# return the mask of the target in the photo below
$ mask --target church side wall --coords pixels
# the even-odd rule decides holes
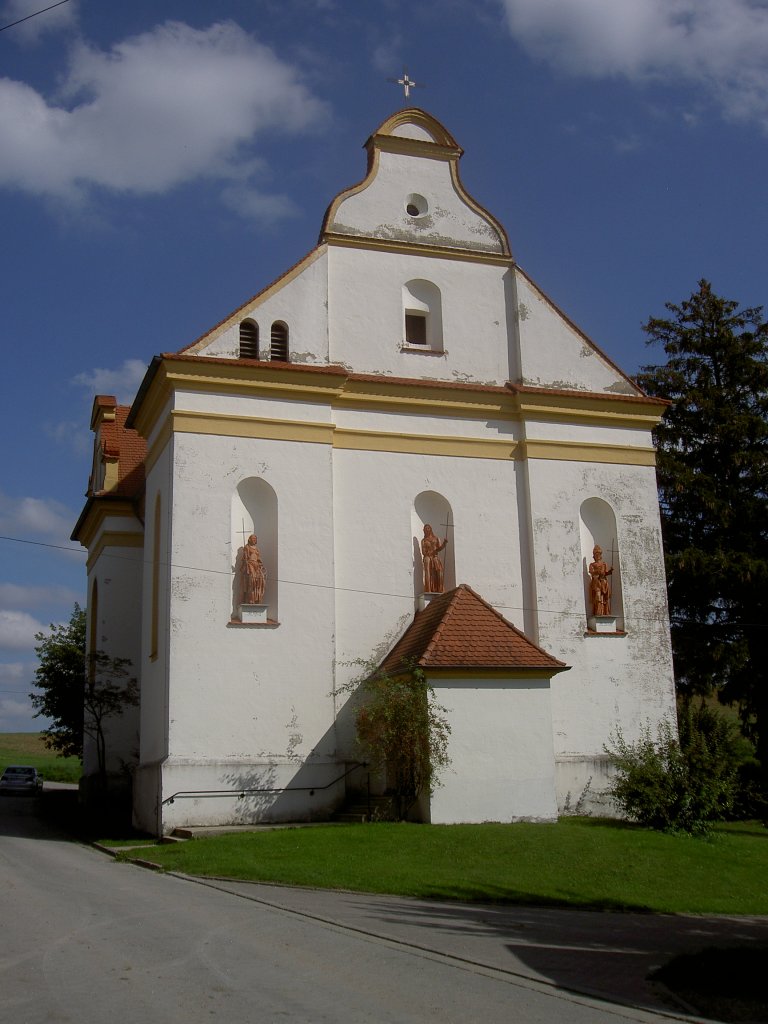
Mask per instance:
[[[183,790],[232,791],[232,798],[202,794],[196,799],[181,797],[164,809],[164,830],[180,824],[321,816],[343,794],[343,784],[309,796],[308,791],[297,794],[238,793],[245,791],[326,785],[338,773],[331,690],[334,630],[331,453],[330,445],[178,433],[174,441],[172,566],[170,592],[169,756],[164,772],[164,798]],[[242,537],[232,537],[231,506],[234,490],[242,480],[255,477],[266,482],[276,495],[278,523],[279,624],[244,625],[231,621],[238,611],[234,567]],[[259,534],[258,522],[246,526]]]
[[[102,652],[110,658],[128,659],[126,680],[140,675],[140,614],[143,552],[138,521],[134,519],[107,518],[97,539],[108,538],[109,533],[122,534],[123,542],[107,543],[92,565],[88,574],[88,596],[86,652]],[[106,743],[106,765],[108,773],[123,776],[127,787],[128,781],[127,771],[138,759],[139,733],[139,709],[128,706],[120,716],[110,716],[104,720],[103,727]],[[98,770],[95,740],[86,735],[84,739],[83,771],[85,776],[95,775]],[[104,677],[104,681],[120,684],[121,680]],[[124,542],[131,537],[135,538],[132,546]]]
[[[628,741],[636,739],[645,723],[654,728],[662,718],[674,719],[674,691],[665,582],[654,467],[539,460],[528,460],[535,583],[539,613],[539,644],[573,668],[552,680],[552,702],[555,751],[558,764],[558,793],[561,807],[578,799],[591,775],[593,796],[606,784],[605,745],[619,725]],[[616,522],[616,566],[620,573],[622,597],[624,634],[595,635],[587,632],[586,563],[591,556],[584,552],[579,519],[580,504],[596,496],[612,507]]]
[[[169,589],[170,568],[169,561],[172,500],[171,471],[174,440],[172,436],[151,468],[146,481],[145,502],[145,568],[142,591],[141,644],[141,729],[140,762],[134,781],[134,823],[138,827],[152,833],[160,831],[161,767],[168,753]]]

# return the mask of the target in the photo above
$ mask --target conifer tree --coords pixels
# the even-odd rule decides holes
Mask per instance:
[[[677,687],[687,693],[717,692],[724,702],[737,701],[745,733],[755,740],[765,782],[768,777],[768,326],[759,307],[740,309],[738,303],[715,295],[708,281],[702,280],[694,293],[678,305],[666,303],[670,318],[650,318],[644,327],[650,344],[662,344],[667,357],[666,364],[645,366],[637,380],[647,393],[672,403],[654,435],[658,451],[658,478],[666,559]]]

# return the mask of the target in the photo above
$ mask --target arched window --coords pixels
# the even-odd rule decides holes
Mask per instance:
[[[441,297],[438,287],[429,281],[416,279],[408,282],[402,287],[403,317],[403,338],[405,347],[430,351],[443,351],[443,339]]]
[[[272,324],[271,333],[270,356],[271,360],[284,361],[289,361],[289,350],[288,348],[289,336],[288,326],[282,321],[276,321]]]
[[[583,502],[580,509],[580,533],[582,553],[582,569],[586,610],[589,629],[599,632],[624,631],[624,613],[621,572],[621,563],[618,542],[616,518],[612,507],[603,499],[592,497]],[[598,571],[601,561],[609,572]],[[615,619],[615,625],[607,621],[610,617]],[[601,548],[597,554],[595,548]],[[590,572],[590,566],[596,567]]]
[[[239,358],[255,359],[259,359],[259,333],[258,326],[253,320],[245,320],[240,323],[239,334]]]

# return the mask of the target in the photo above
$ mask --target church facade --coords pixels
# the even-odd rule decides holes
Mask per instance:
[[[110,768],[131,773],[135,823],[158,835],[183,825],[326,818],[363,782],[344,687],[368,665],[391,665],[398,644],[422,665],[450,719],[450,767],[420,815],[431,822],[551,819],[583,797],[600,808],[608,770],[604,747],[618,727],[628,740],[674,714],[674,691],[651,429],[663,413],[663,403],[649,398],[568,320],[514,261],[504,228],[466,192],[459,175],[460,147],[444,127],[423,111],[409,108],[390,117],[368,140],[366,178],[331,201],[313,252],[183,351],[155,356],[130,411],[105,395],[94,403],[95,450],[87,501],[73,535],[88,548],[88,648],[132,660],[142,699],[109,725]],[[86,750],[85,773],[95,770]]]

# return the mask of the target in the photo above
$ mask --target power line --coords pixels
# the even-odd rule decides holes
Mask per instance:
[[[4,31],[49,11],[70,1],[68,0],[58,0],[58,2],[19,19],[18,20],[0,27],[0,31]]]
[[[35,541],[28,539],[0,535],[0,541],[4,540],[10,542],[23,544],[70,552],[82,555],[86,554],[85,550],[80,547],[59,545],[45,542]]]
[[[414,599],[414,594],[384,592],[359,588],[342,587],[332,584],[312,583],[281,578],[275,578],[274,582],[284,585],[327,590],[335,592],[385,597],[410,601]],[[516,606],[493,603],[497,609],[513,612],[555,615],[584,619],[584,612],[542,607]],[[636,622],[662,623],[667,621],[675,625],[687,624],[714,628],[726,624],[716,623],[701,623],[691,619],[666,619],[655,616],[639,616],[634,614],[627,617]],[[86,555],[84,550],[76,548],[19,538],[0,535],[0,540]],[[224,570],[162,561],[162,565],[172,569],[232,577],[233,570]],[[102,558],[135,562],[137,561],[128,555],[102,554]],[[736,626],[764,626],[765,623],[738,622],[729,625]],[[150,559],[142,559],[142,566],[148,566],[152,564]]]

